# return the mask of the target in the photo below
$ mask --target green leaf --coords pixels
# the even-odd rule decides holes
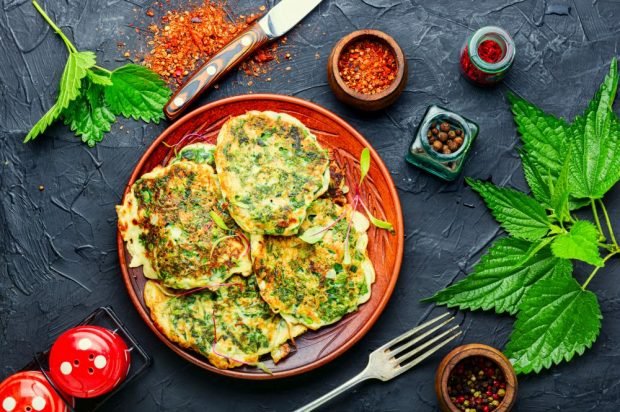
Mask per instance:
[[[318,226],[314,226],[307,229],[299,238],[303,241],[310,244],[314,244],[320,241],[325,235],[329,229],[329,227]]]
[[[576,118],[571,128],[572,136],[569,141],[573,155],[570,164],[570,180],[571,194],[578,198],[602,198],[620,178],[620,122],[617,117],[612,111],[612,105],[617,91],[618,80],[617,62],[615,58],[611,63],[609,73],[588,107],[584,115]]]
[[[557,179],[551,186],[551,206],[554,211],[558,221],[563,222],[566,220],[570,220],[569,205],[569,195],[570,191],[569,184],[569,165],[571,157],[570,151],[563,165],[561,172]]]
[[[370,152],[368,148],[364,148],[362,151],[360,158],[360,168],[361,172],[360,179],[360,184],[362,183],[368,172],[370,167]]]
[[[468,178],[467,181],[470,186],[482,196],[494,216],[504,229],[508,231],[512,236],[527,240],[536,240],[541,238],[546,235],[551,226],[544,208],[534,199],[518,191],[506,188],[500,188],[492,184],[473,180]]]
[[[223,230],[227,231],[231,230],[226,224],[223,219],[218,213],[214,211],[210,211],[209,214],[212,219],[217,226]]]
[[[562,160],[565,159],[569,132],[569,126],[563,119],[559,119],[544,112],[532,104],[511,93],[509,99],[511,103],[513,115],[523,142],[524,148],[534,161],[531,165],[536,165],[541,176],[551,176],[555,178],[559,175],[562,165]]]
[[[551,208],[551,191],[548,183],[553,179],[549,176],[544,177],[541,174],[541,168],[532,157],[526,152],[522,150],[520,153],[525,177],[534,197],[545,206]]]
[[[388,230],[393,231],[393,226],[390,222],[381,220],[375,217],[370,211],[366,205],[363,201],[360,201],[360,203],[364,209],[372,224],[377,227]]]
[[[571,228],[569,233],[559,235],[553,242],[551,246],[554,255],[566,259],[577,259],[595,266],[603,266],[603,260],[600,255],[598,245],[598,241],[599,233],[596,228],[591,222],[580,220],[575,223]]]
[[[112,81],[109,75],[102,73],[101,74],[91,69],[87,71],[87,76],[90,80],[92,83],[104,86],[108,86],[112,85]]]
[[[99,85],[84,81],[85,85],[83,86],[82,93],[79,97],[71,102],[68,108],[64,110],[62,114],[65,124],[70,126],[71,130],[77,135],[82,137],[82,141],[92,147],[103,139],[104,135],[111,130],[111,125],[115,121],[116,117],[109,109],[106,105],[103,96],[103,87]]]
[[[497,241],[488,251],[474,268],[473,273],[457,283],[439,292],[427,300],[451,307],[474,310],[478,309],[487,310],[493,309],[498,313],[516,313],[524,294],[531,288],[534,283],[546,278],[560,274],[570,275],[572,271],[572,265],[570,261],[553,256],[545,240],[535,243],[513,238],[504,238]]]
[[[564,360],[569,361],[577,354],[582,354],[596,339],[600,331],[602,315],[595,295],[591,291],[583,290],[573,277],[565,273],[541,280],[529,289],[523,298],[510,340],[505,349],[505,353],[512,363],[517,373],[539,372],[542,368],[547,368]]]
[[[133,64],[129,64],[112,71],[111,80],[113,84],[105,89],[105,100],[115,114],[133,118],[137,120],[141,119],[147,122],[153,121],[157,122],[164,117],[163,109],[168,100],[171,93],[166,84],[157,74],[142,66]]]
[[[68,106],[80,93],[81,80],[87,75],[87,70],[95,65],[95,54],[91,52],[82,52],[70,53],[61,78],[58,97],[56,102],[48,111],[33,127],[24,139],[24,143],[31,141],[44,132],[61,114]]]

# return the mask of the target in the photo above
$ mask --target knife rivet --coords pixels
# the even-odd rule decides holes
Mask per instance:
[[[211,76],[215,74],[217,72],[217,68],[213,65],[209,66],[208,66],[206,70],[207,74]]]
[[[181,97],[176,97],[173,101],[174,105],[177,106],[181,106],[185,103],[185,99]]]
[[[249,46],[252,42],[252,39],[250,35],[245,35],[241,40],[241,44],[245,47]]]

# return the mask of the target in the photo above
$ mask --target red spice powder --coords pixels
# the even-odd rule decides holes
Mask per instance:
[[[357,92],[365,94],[376,94],[381,92],[388,88],[394,81],[398,71],[398,67],[395,55],[391,48],[383,42],[374,40],[362,39],[351,44],[342,52],[338,62],[338,68],[340,75],[347,86]]]
[[[496,42],[492,40],[483,40],[478,47],[478,54],[483,61],[490,63],[497,63],[503,58],[504,54],[502,49],[500,45]]]

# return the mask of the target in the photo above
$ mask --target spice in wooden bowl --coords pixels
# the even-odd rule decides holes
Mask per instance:
[[[517,379],[516,374],[510,362],[498,349],[482,344],[468,344],[456,348],[446,355],[438,367],[435,382],[435,388],[438,398],[441,412],[506,412],[511,411],[516,401],[517,389]]]
[[[408,76],[408,65],[402,49],[390,35],[377,30],[364,29],[353,32],[341,39],[334,47],[328,60],[328,78],[329,84],[336,97],[341,101],[356,108],[367,111],[373,111],[382,109],[395,102],[402,93],[406,85]]]
[[[351,43],[343,51],[338,61],[338,69],[340,75],[348,87],[357,92],[365,94],[375,94],[384,91],[395,81],[398,70],[398,66],[396,61],[396,57],[392,49],[383,40],[376,38],[364,38]]]

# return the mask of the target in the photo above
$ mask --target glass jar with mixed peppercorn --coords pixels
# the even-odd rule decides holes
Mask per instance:
[[[515,45],[514,41],[508,32],[498,27],[492,26],[487,26],[476,31],[473,35],[468,38],[463,47],[460,58],[460,65],[463,75],[469,80],[479,85],[486,86],[492,85],[502,80],[512,65],[515,55]]]
[[[433,105],[428,108],[422,121],[415,134],[412,143],[406,156],[406,160],[428,172],[448,181],[454,180],[460,173],[472,144],[478,133],[479,129],[477,124],[449,110]]]

